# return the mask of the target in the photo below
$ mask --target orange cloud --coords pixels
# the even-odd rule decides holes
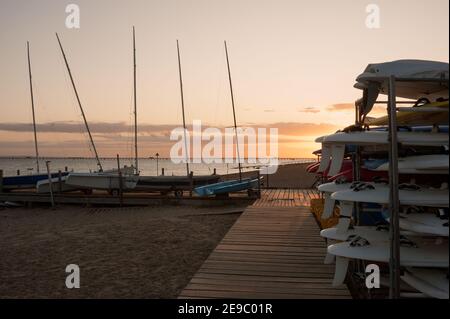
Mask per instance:
[[[327,110],[333,112],[338,112],[347,111],[354,112],[355,110],[355,104],[353,103],[338,103],[327,107]],[[386,111],[386,107],[382,105],[374,105],[371,112],[379,114],[384,112],[385,113]]]
[[[87,157],[92,156],[89,149],[89,145],[83,124],[76,122],[51,122],[38,124],[38,140],[41,156],[82,156]],[[313,137],[335,132],[339,127],[332,124],[322,123],[277,122],[268,124],[260,124],[254,123],[245,125],[241,127],[262,128],[278,128],[279,157],[311,157],[311,153],[317,146],[313,141]],[[132,126],[121,122],[113,123],[101,123],[95,122],[90,124],[90,128],[100,155],[103,156],[112,157],[119,153],[123,156],[131,155],[132,135]],[[25,123],[0,123],[0,156],[32,155],[34,150],[34,143],[32,139],[32,125]],[[139,153],[143,156],[149,156],[157,152],[163,156],[168,156],[170,148],[175,143],[169,139],[171,130],[180,126],[171,124],[159,125],[140,123],[139,128]],[[212,126],[204,125],[203,129]],[[224,126],[218,129],[224,130]]]
[[[317,108],[313,107],[306,107],[298,109],[298,112],[309,113],[318,113],[321,111]]]

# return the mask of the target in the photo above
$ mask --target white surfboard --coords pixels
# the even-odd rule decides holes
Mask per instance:
[[[342,183],[330,182],[329,183],[325,183],[321,184],[317,187],[318,191],[326,193],[333,193],[338,191],[347,190],[351,188],[349,187],[353,184],[349,182]]]
[[[339,173],[341,169],[345,154],[345,144],[335,144],[331,146],[331,161],[330,168],[327,175],[329,176],[333,176]]]
[[[374,226],[353,226],[355,227],[342,231],[337,227],[335,227],[324,229],[319,234],[327,240],[342,241],[346,241],[357,236],[362,237],[366,239],[370,242],[381,241],[389,241],[389,237],[385,235],[390,233],[388,229],[378,229]],[[327,253],[324,260],[324,264],[330,264],[335,263],[335,255]],[[414,235],[414,233],[402,231],[401,235],[407,236],[410,235]]]
[[[331,198],[331,194],[337,191],[349,189],[351,184],[352,183],[343,183],[339,184],[339,183],[332,182],[330,183],[325,183],[318,186],[318,190],[323,193],[324,203],[324,207],[323,212],[321,217],[322,219],[326,219],[331,217],[334,210],[335,204],[335,200]]]
[[[334,210],[335,205],[336,201],[332,198],[331,199],[331,194],[335,192],[344,190],[348,190],[358,182],[351,183],[347,182],[348,183],[341,183],[331,182],[322,184],[317,187],[318,190],[323,193],[324,203],[324,207],[323,212],[321,218],[326,219],[331,217]]]
[[[437,154],[435,155],[426,155],[403,157],[398,159],[398,168],[400,173],[407,174],[448,174],[449,168],[449,155],[445,154]],[[370,170],[379,171],[389,171],[389,163],[388,161],[375,168],[369,168]]]
[[[342,241],[346,241],[349,237],[354,236],[358,236],[362,237],[366,239],[370,242],[375,241],[388,241],[389,237],[385,235],[389,234],[389,230],[383,229],[379,229],[375,226],[356,226],[353,228],[349,229],[345,232],[339,232],[337,227],[335,227],[324,229],[320,232],[321,236],[327,239]]]
[[[321,173],[325,171],[328,167],[330,163],[331,159],[331,145],[322,145],[321,157],[319,167],[317,171],[319,173]]]
[[[417,268],[407,268],[404,273],[401,279],[414,288],[428,296],[433,298],[444,299],[449,299],[449,287],[448,270],[439,269]]]
[[[441,236],[445,237],[449,237],[448,219],[442,219],[434,214],[428,213],[413,213],[409,214],[402,214],[399,219],[400,227],[405,230],[411,231],[424,234]]]
[[[429,189],[421,188],[417,190],[409,190],[403,189],[399,190],[399,194],[400,204],[405,205],[432,207],[449,207],[449,199],[448,190],[436,189]],[[330,195],[332,199],[341,201],[360,202],[387,204],[389,203],[389,186],[380,184],[370,184],[376,189],[366,189],[357,191],[349,190],[338,191]]]
[[[336,256],[336,263],[335,276],[333,282],[335,286],[342,284],[345,279],[350,259],[358,259],[379,262],[388,263],[390,256],[390,243],[386,241],[373,242],[366,246],[350,246],[350,242],[344,242],[331,245],[327,247],[327,253]],[[416,242],[418,247],[406,247],[402,246],[400,249],[400,265],[407,267],[425,267],[448,268],[449,264],[448,243],[439,245],[428,242]]]
[[[364,131],[362,132],[351,132],[349,133],[341,132],[329,135],[323,138],[322,144],[351,144],[356,145],[379,144],[389,144],[389,133],[386,131]],[[447,133],[417,132],[397,132],[398,142],[406,145],[429,146],[440,146],[449,144],[449,136]]]

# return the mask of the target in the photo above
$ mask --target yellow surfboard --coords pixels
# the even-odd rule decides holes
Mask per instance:
[[[442,102],[435,102],[416,107],[404,107],[400,108],[397,112],[397,125],[445,125],[449,123],[449,118],[448,120],[449,112],[449,101]],[[388,125],[388,116],[384,116],[379,118],[366,118],[365,123],[367,125],[375,126]]]

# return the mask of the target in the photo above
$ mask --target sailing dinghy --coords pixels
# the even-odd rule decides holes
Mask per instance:
[[[123,190],[132,189],[136,186],[139,176],[137,165],[138,164],[137,151],[137,146],[135,150],[136,167],[126,167],[122,170],[116,169],[104,171],[98,155],[92,135],[76,88],[66,56],[60,40],[58,34],[56,34],[57,39],[74,91],[85,125],[96,160],[99,171],[91,173],[82,173],[72,172],[63,180],[56,181],[60,185],[52,186],[52,189],[68,189],[73,190],[77,188],[88,189],[97,189],[106,190],[113,192],[121,189]],[[42,191],[46,190],[50,191],[50,182],[48,179],[40,183],[39,187]],[[133,29],[133,48],[134,62],[135,62],[135,46],[134,27]],[[136,117],[136,91],[134,95],[135,115]],[[135,144],[137,141],[137,129],[135,129]],[[136,87],[136,76],[134,76],[134,91]],[[134,64],[134,75],[136,72],[136,62]]]
[[[230,89],[232,109],[233,113],[234,125],[235,136],[236,140],[236,150],[239,173],[239,180],[234,180],[226,181],[204,186],[198,187],[194,189],[194,192],[200,196],[209,196],[214,195],[227,194],[231,192],[236,192],[240,191],[247,190],[249,194],[253,193],[253,189],[257,188],[261,180],[257,178],[253,179],[248,178],[244,179],[242,177],[242,169],[240,159],[238,139],[237,125],[235,107],[233,89],[231,77],[230,65],[229,60],[227,46],[226,41],[224,41],[225,52],[227,65],[229,85]]]

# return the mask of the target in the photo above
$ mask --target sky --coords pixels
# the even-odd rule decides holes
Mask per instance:
[[[402,59],[422,59],[448,62],[449,50],[449,0],[339,0],[302,1],[298,0],[93,0],[0,0],[0,156],[32,155],[34,151],[26,50],[26,40],[30,42],[36,114],[40,152],[41,156],[92,156],[80,113],[55,36],[55,31],[60,35],[100,156],[130,156],[132,151],[133,91],[132,26],[136,27],[137,81],[137,96],[139,131],[139,153],[146,158],[157,152],[166,157],[172,143],[168,137],[170,130],[182,124],[176,45],[177,38],[180,43],[187,124],[197,119],[209,126],[223,128],[231,126],[233,121],[223,40],[227,41],[234,89],[238,126],[278,127],[280,136],[279,153],[280,157],[309,157],[319,146],[313,142],[314,137],[335,131],[353,122],[353,102],[361,96],[361,92],[353,87],[355,77],[363,71],[367,64]],[[80,29],[69,29],[65,26],[67,5],[74,3],[80,7]],[[380,8],[380,27],[375,29],[366,27],[366,6],[374,3]]]

